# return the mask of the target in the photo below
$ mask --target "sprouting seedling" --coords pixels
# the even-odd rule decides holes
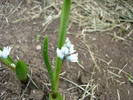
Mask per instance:
[[[0,49],[0,60],[1,62],[9,67],[14,71],[16,66],[14,61],[13,60],[9,55],[11,50],[11,47],[7,46],[9,47],[5,47],[2,49]]]
[[[55,64],[55,68],[54,69],[52,68],[49,60],[48,51],[48,39],[47,35],[44,39],[43,46],[42,52],[43,50],[43,56],[44,62],[48,71],[49,79],[50,77],[51,87],[51,93],[49,93],[49,100],[63,100],[63,98],[60,93],[59,90],[59,75],[61,71],[62,67],[62,64],[64,60],[70,61],[73,62],[78,62],[78,52],[77,54],[75,49],[74,51],[74,46],[67,37],[67,39],[66,40],[67,27],[68,27],[70,11],[71,4],[71,0],[64,0],[64,3],[63,3],[61,16],[59,32],[58,37],[59,37],[58,40],[57,50],[56,51],[57,55]]]
[[[48,50],[48,39],[47,35],[44,39],[43,46],[43,50],[42,48],[43,52],[43,56],[46,67],[48,71],[49,77],[51,84],[52,93],[51,93],[50,97],[51,99],[49,100],[54,100],[56,99],[52,99],[52,97],[55,98],[55,97],[59,99],[56,100],[63,100],[64,99],[60,99],[58,98],[63,98],[60,94],[59,92],[55,92],[52,90],[54,90],[57,83],[56,84],[53,78],[54,78],[53,74],[54,76],[54,70],[53,70],[49,61]],[[57,58],[60,59],[61,59],[62,63],[66,60],[67,61],[74,62],[78,62],[78,52],[77,54],[75,49],[74,51],[74,45],[70,42],[71,41],[67,38],[64,45],[63,45],[61,49],[57,48],[56,54],[57,52]]]
[[[27,79],[28,70],[27,66],[24,62],[19,60],[16,61],[12,60],[14,59],[9,56],[11,51],[11,47],[7,46],[7,47],[2,48],[4,49],[0,49],[0,61],[11,69],[15,72],[18,79],[23,82],[26,82],[28,78]]]

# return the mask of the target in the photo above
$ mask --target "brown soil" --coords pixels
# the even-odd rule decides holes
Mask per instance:
[[[81,86],[84,90],[88,84],[88,91],[97,98],[92,99],[90,95],[85,97],[84,100],[132,100],[133,96],[133,84],[128,78],[129,74],[133,75],[133,40],[127,38],[123,40],[114,36],[114,32],[119,36],[124,37],[128,32],[132,30],[132,27],[127,31],[122,31],[121,27],[117,27],[111,30],[103,32],[97,32],[87,33],[81,34],[82,28],[77,25],[73,24],[69,31],[70,34],[67,35],[75,46],[76,49],[79,54],[79,64],[77,63],[64,62],[62,72],[60,83],[60,90],[67,100],[78,100],[82,97],[85,91],[80,88]],[[16,59],[18,58],[24,60],[29,66],[32,81],[30,80],[27,84],[23,84],[16,78],[15,73],[2,64],[0,68],[0,100],[47,100],[50,85],[49,82],[46,69],[43,67],[43,63],[40,46],[41,46],[44,35],[49,35],[49,50],[50,58],[54,65],[54,59],[56,55],[56,46],[58,27],[59,23],[59,19],[55,19],[47,28],[45,32],[42,32],[43,26],[42,28],[43,21],[40,17],[32,20],[19,22],[11,24],[12,20],[19,18],[15,15],[11,16],[8,23],[2,16],[0,19],[0,47],[8,46],[12,46],[12,56]]]

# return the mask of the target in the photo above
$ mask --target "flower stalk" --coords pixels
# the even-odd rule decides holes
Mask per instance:
[[[65,59],[66,57],[66,59],[71,61],[72,62],[76,62],[77,60],[77,53],[75,56],[75,54],[71,56],[69,56],[69,54],[74,53],[74,49],[73,46],[69,40],[67,44],[65,43],[66,37],[67,29],[69,21],[70,10],[71,4],[71,0],[64,0],[62,8],[60,23],[59,31],[58,35],[59,39],[58,37],[57,51],[57,55],[55,64],[55,68],[53,69],[51,66],[50,61],[49,63],[48,48],[48,39],[47,35],[44,39],[43,46],[42,52],[43,50],[43,56],[44,62],[46,66],[50,80],[51,84],[51,92],[49,94],[49,100],[63,100],[63,98],[59,92],[59,75],[61,71],[62,67],[62,64]],[[63,49],[64,48],[66,49]]]
[[[64,44],[66,36],[68,24],[69,23],[69,19],[71,4],[71,0],[64,0],[64,2],[62,8],[61,18],[60,23],[59,33],[58,36],[59,36],[58,43],[58,48],[61,49]],[[54,82],[55,84],[53,89],[55,90],[53,90],[55,93],[58,92],[59,84],[59,75],[61,71],[62,67],[62,59],[60,59],[57,55],[55,68],[54,75]]]

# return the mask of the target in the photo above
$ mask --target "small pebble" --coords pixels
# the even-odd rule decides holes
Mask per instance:
[[[26,98],[22,98],[22,100],[26,100]]]
[[[35,90],[37,89],[33,90],[32,89],[30,96],[28,97],[32,100],[34,99],[35,100],[42,100],[44,95],[43,91],[39,90]]]
[[[41,50],[41,45],[37,45],[36,48],[36,50]]]
[[[93,41],[97,40],[95,39],[97,38],[92,38]]]

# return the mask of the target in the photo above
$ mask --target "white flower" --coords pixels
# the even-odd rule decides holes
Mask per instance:
[[[77,54],[75,49],[74,51],[74,46],[69,39],[68,37],[65,42],[65,43],[61,49],[57,48],[57,52],[56,50],[57,54],[57,56],[62,59],[65,59],[71,62],[78,62],[78,52]]]
[[[57,51],[57,56],[62,59],[64,59],[65,56],[69,53],[69,49],[66,47],[62,47],[60,50],[58,47],[56,53]]]
[[[10,53],[11,49],[11,47],[7,46],[8,47],[4,47],[3,50],[0,50],[0,57],[5,58],[7,58]]]

